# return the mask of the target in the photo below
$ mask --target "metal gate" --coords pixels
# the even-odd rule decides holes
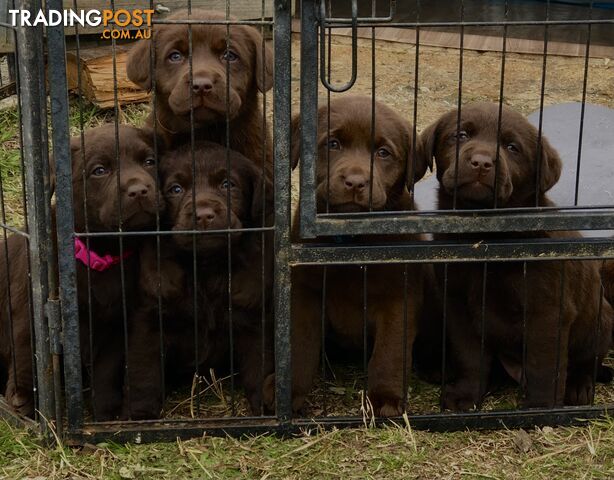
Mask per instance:
[[[124,238],[158,238],[158,261],[162,236],[170,234],[160,229],[159,219],[155,229],[146,231],[74,232],[73,185],[64,27],[16,28],[6,23],[0,26],[15,31],[18,65],[18,84],[25,193],[27,208],[27,234],[2,221],[4,234],[22,235],[28,240],[30,256],[31,306],[33,325],[37,419],[42,429],[54,428],[70,443],[94,443],[102,439],[141,442],[213,434],[289,433],[316,427],[348,427],[406,421],[402,418],[383,419],[363,414],[323,414],[313,418],[292,413],[292,349],[303,348],[291,343],[292,270],[303,267],[357,266],[366,280],[371,265],[401,265],[407,279],[407,266],[443,264],[474,263],[485,266],[499,262],[521,262],[525,270],[530,262],[554,260],[598,260],[614,258],[613,238],[480,240],[411,241],[358,244],[342,240],[356,236],[428,233],[462,234],[466,233],[614,229],[614,205],[596,208],[580,205],[562,208],[525,208],[512,212],[499,209],[485,211],[317,213],[316,190],[318,111],[321,84],[329,101],[331,93],[350,91],[360,71],[357,50],[359,29],[371,39],[375,56],[375,30],[391,28],[412,29],[416,36],[415,64],[413,68],[413,138],[416,138],[417,101],[419,93],[420,32],[430,28],[459,28],[459,108],[462,104],[464,28],[496,27],[502,30],[501,93],[503,89],[508,28],[526,26],[544,28],[544,72],[548,50],[548,29],[557,26],[583,26],[587,29],[585,63],[589,61],[591,29],[594,25],[614,26],[614,19],[558,20],[508,20],[508,1],[503,21],[478,21],[464,17],[464,1],[460,2],[459,21],[420,21],[421,2],[417,1],[414,21],[397,21],[397,1],[372,3],[370,15],[359,16],[358,0],[351,0],[349,17],[334,16],[334,1],[302,0],[300,7],[300,100],[301,142],[299,239],[292,236],[291,142],[292,130],[292,20],[290,0],[275,0],[273,21],[263,19],[255,21],[220,20],[212,23],[223,25],[247,24],[262,28],[272,26],[274,51],[273,116],[274,192],[274,226],[253,229],[264,236],[274,230],[274,280],[273,284],[275,391],[275,414],[236,416],[234,384],[231,380],[231,415],[201,417],[199,404],[195,418],[170,418],[158,420],[95,421],[84,388],[84,369],[75,259],[75,237],[87,242],[97,237],[118,239],[122,256]],[[412,413],[406,418],[414,428],[448,430],[568,424],[603,415],[612,409],[612,403],[549,409],[502,409],[490,411]],[[331,81],[331,33],[336,29],[350,29],[350,80],[343,85]],[[33,11],[44,8],[38,0],[26,0],[16,8]],[[129,330],[125,293],[122,294],[122,335]],[[321,358],[322,377],[326,378],[328,360],[324,337]],[[200,21],[154,20],[154,26],[173,23],[198,25]],[[367,328],[365,319],[362,376],[366,375]],[[50,182],[49,150],[53,153],[55,182]],[[60,0],[47,1],[46,9],[63,9]],[[114,80],[117,89],[115,45],[112,41]],[[358,300],[367,310],[367,287]],[[405,393],[404,402],[411,412],[412,396]],[[585,66],[582,99],[585,103],[587,70]],[[114,113],[116,126],[120,115],[116,96]],[[326,299],[326,273],[323,277],[323,306]],[[375,95],[375,59],[371,96]],[[408,179],[407,188],[413,192],[414,178]],[[125,290],[122,260],[121,289]],[[55,220],[51,198],[55,196]],[[578,162],[581,154],[582,121]],[[322,312],[322,332],[326,330]],[[124,372],[131,367],[124,361]],[[231,360],[231,378],[235,376]]]

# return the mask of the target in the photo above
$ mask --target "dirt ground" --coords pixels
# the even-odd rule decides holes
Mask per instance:
[[[458,105],[460,51],[456,49],[421,46],[419,56],[417,127],[419,132],[442,114]],[[413,103],[416,90],[414,82],[415,74],[416,49],[414,45],[377,40],[375,47],[375,95],[378,100],[396,109],[410,121],[413,117]],[[505,59],[505,72],[503,98],[505,104],[527,115],[539,109],[542,84],[543,56],[508,53]],[[493,52],[463,51],[462,89],[461,93],[462,103],[474,101],[499,101],[501,81],[502,54]],[[585,58],[580,57],[547,56],[544,95],[544,105],[582,101]],[[614,60],[591,57],[588,63],[588,77],[585,101],[614,108]],[[351,76],[351,40],[345,37],[333,37],[332,48],[332,77],[335,84],[345,83]],[[362,94],[371,95],[371,40],[358,39],[358,75],[356,83],[349,92],[335,95]],[[295,38],[292,45],[296,54],[293,62],[293,105],[298,106],[300,70],[299,41]],[[325,89],[320,83],[320,90],[324,99]]]

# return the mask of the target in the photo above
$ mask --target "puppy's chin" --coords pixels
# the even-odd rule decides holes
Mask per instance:
[[[196,235],[195,242],[190,234],[182,234],[180,235],[174,235],[173,240],[179,249],[185,252],[192,253],[194,249],[197,256],[209,256],[219,254],[228,246],[227,234],[211,235]],[[230,240],[233,245],[241,238],[241,232],[236,233],[231,233]]]
[[[233,120],[237,116],[242,104],[240,96],[232,91],[228,102],[226,102],[225,95],[221,98],[195,97],[191,106],[189,98],[184,97],[177,99],[171,95],[168,100],[169,106],[172,111],[176,116],[180,117],[189,122],[191,118],[191,112],[193,109],[193,116],[195,123],[202,124],[207,124],[224,121],[228,113],[229,120]]]
[[[156,215],[154,211],[139,210],[135,212],[126,212],[122,211],[122,217],[121,226],[122,230],[132,231],[145,230],[149,230],[155,227],[156,221]],[[88,227],[90,231],[118,231],[120,227],[119,216],[117,215],[112,215],[111,217],[107,218],[102,217],[96,220],[90,219]]]
[[[493,208],[494,202],[494,186],[478,181],[471,181],[473,182],[462,183],[457,187],[456,192],[457,199],[466,204],[470,208]],[[497,200],[499,207],[505,207],[509,200],[509,196],[505,188],[499,187],[499,194]],[[452,199],[454,195],[454,182],[444,182],[444,190]]]
[[[368,201],[364,203],[362,202],[355,202],[351,201],[349,202],[343,202],[337,203],[329,202],[328,207],[328,213],[356,213],[374,211],[379,211],[383,209],[383,206],[373,201],[370,207]],[[322,201],[318,203],[318,213],[327,213],[326,201]]]

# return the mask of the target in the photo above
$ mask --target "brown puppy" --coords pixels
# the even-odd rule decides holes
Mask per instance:
[[[442,399],[443,407],[455,410],[465,410],[479,405],[487,390],[493,366],[498,361],[511,377],[523,385],[525,394],[523,405],[527,407],[550,407],[564,404],[585,404],[591,402],[596,358],[600,362],[607,351],[611,334],[613,313],[610,305],[600,294],[599,261],[542,261],[526,263],[526,290],[522,262],[449,265],[446,305],[447,319],[448,359],[455,381],[447,381]],[[420,137],[426,159],[435,158],[439,189],[439,209],[453,209],[456,190],[456,209],[477,209],[492,208],[496,199],[498,207],[530,207],[552,205],[545,194],[558,180],[562,164],[557,153],[543,137],[538,151],[538,132],[524,117],[508,108],[503,107],[497,159],[498,104],[479,103],[462,106],[460,127],[457,132],[457,111],[450,111],[425,130]],[[459,238],[472,242],[483,239],[579,237],[578,232],[536,232],[515,234],[499,233],[452,235],[435,235],[437,239]],[[422,344],[434,352],[442,336],[429,337],[441,324],[441,317],[426,319]],[[436,268],[439,284],[443,286],[443,268]],[[457,140],[459,144],[459,166],[455,165]],[[523,341],[526,342],[526,361],[523,366]],[[526,335],[522,328],[526,314]],[[481,343],[483,330],[484,334],[483,351]]]
[[[226,117],[229,119],[229,147],[243,154],[260,166],[265,161],[268,170],[272,165],[272,152],[268,129],[264,123],[258,91],[265,92],[272,88],[273,54],[267,45],[264,49],[262,35],[256,28],[244,25],[218,25],[191,25],[192,75],[190,79],[189,42],[188,24],[166,24],[155,26],[151,40],[142,40],[135,44],[128,58],[127,73],[130,80],[146,90],[155,89],[154,99],[157,119],[156,132],[164,138],[169,146],[176,146],[190,142],[192,111],[196,140],[207,140],[226,145]],[[171,20],[227,20],[223,13],[194,9],[189,17],[187,11],[179,11],[167,19]],[[150,63],[152,47],[155,55],[155,65]],[[148,121],[153,126],[153,112]]]
[[[413,203],[406,186],[406,179],[412,176],[420,180],[427,168],[427,163],[414,163],[411,126],[394,111],[381,103],[375,103],[375,139],[372,177],[370,171],[372,154],[371,141],[371,99],[367,97],[341,97],[330,102],[330,127],[327,123],[327,106],[319,109],[317,176],[317,212],[355,212],[374,211],[413,210]],[[373,343],[368,369],[368,394],[377,415],[390,416],[400,414],[408,377],[403,375],[403,364],[408,375],[411,367],[411,350],[416,331],[416,323],[422,300],[422,266],[407,265],[409,291],[404,291],[404,265],[374,265],[367,268],[367,312],[369,336]],[[324,268],[299,266],[292,271],[292,330],[293,410],[299,411],[311,389],[320,361],[322,286]],[[360,350],[363,344],[363,270],[359,267],[330,266],[326,270],[326,297],[325,312],[327,324],[335,337],[352,348]],[[293,127],[293,164],[299,161],[299,126],[296,118]],[[274,402],[274,375],[265,382],[265,400],[272,410]],[[346,241],[373,243],[392,240],[388,238],[363,236]],[[408,300],[406,326],[404,320],[404,300]],[[396,240],[412,240],[416,236],[405,236]],[[331,168],[327,174],[327,158]]]
[[[119,205],[121,200],[121,226],[124,231],[147,229],[154,226],[158,207],[155,198],[155,164],[152,133],[131,127],[119,125],[119,165],[115,153],[115,126],[108,125],[86,131],[82,151],[80,137],[71,140],[71,153],[73,168],[73,206],[76,232],[83,232],[87,229],[92,232],[116,232],[120,227]],[[120,248],[118,238],[92,237],[89,241],[89,251],[85,240],[75,249],[83,251],[77,260],[77,280],[82,358],[90,377],[95,418],[99,420],[111,419],[119,414],[121,403],[123,348],[122,332],[123,328],[122,281],[119,263]],[[20,236],[13,236],[8,239],[9,263],[7,267],[4,255],[0,261],[0,282],[11,289],[10,310],[8,296],[0,295],[0,360],[8,366],[8,380],[5,393],[8,403],[21,414],[30,416],[33,412],[32,357],[30,342],[30,327],[27,291],[29,287],[27,272],[27,246]],[[123,242],[126,309],[130,312],[138,271],[138,256],[135,252],[136,242],[127,237]],[[115,264],[93,267],[95,254],[102,256],[109,254],[113,256]],[[93,330],[89,332],[90,316]],[[90,264],[88,281],[88,259]]]
[[[272,371],[272,356],[269,351],[271,330],[262,330],[263,292],[270,292],[270,277],[262,284],[262,253],[261,234],[252,232],[230,234],[230,247],[226,233],[192,235],[179,233],[161,239],[159,275],[155,241],[149,242],[142,253],[141,296],[140,307],[132,320],[129,341],[129,373],[124,404],[124,415],[130,418],[157,418],[161,411],[165,384],[191,381],[194,372],[207,373],[209,368],[228,368],[231,353],[229,349],[230,327],[229,302],[232,306],[232,318],[234,349],[240,379],[255,414],[261,411],[262,375]],[[238,229],[263,226],[263,216],[272,210],[272,186],[252,162],[237,152],[229,151],[230,170],[227,166],[225,147],[208,142],[201,142],[195,145],[193,173],[191,149],[188,145],[166,154],[161,161],[160,170],[162,190],[167,207],[163,228],[174,231]],[[232,303],[228,295],[229,275],[232,280]],[[161,300],[162,333],[158,308],[158,294]],[[231,273],[227,271],[229,252],[232,259]],[[262,364],[262,345],[267,351]],[[161,334],[163,338],[163,351],[159,350]]]

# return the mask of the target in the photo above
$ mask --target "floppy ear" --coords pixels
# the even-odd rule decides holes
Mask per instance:
[[[260,92],[264,93],[272,88],[273,84],[273,52],[269,45],[265,43],[263,47],[264,40],[260,32],[254,27],[248,26],[249,35],[256,52],[256,61],[254,73],[256,85]]]
[[[301,140],[301,133],[300,114],[297,114],[292,118],[291,127],[292,132],[291,137],[291,166],[293,170],[295,169],[298,164],[300,156]]]
[[[266,222],[268,217],[273,211],[274,193],[272,180],[264,173],[259,171],[254,167],[252,176],[253,186],[252,193],[253,191],[252,199],[251,218],[254,223],[259,226],[264,226],[264,222]]]
[[[423,176],[426,171],[426,169],[433,170],[433,159],[435,152],[435,146],[438,138],[440,121],[437,120],[422,131],[416,140],[416,150],[414,154],[416,166],[416,170],[418,171],[418,166],[423,169]],[[416,178],[417,181],[420,178]]]
[[[132,47],[128,55],[126,70],[128,78],[134,83],[146,91],[150,90],[152,85],[150,74],[151,65],[150,50],[151,41],[148,39],[142,39],[135,43]]]
[[[557,183],[560,177],[562,170],[562,162],[557,151],[550,145],[546,138],[542,136],[541,141],[541,160],[540,183],[540,192],[545,193]]]
[[[414,146],[414,138],[413,127],[408,128],[408,136],[409,140],[407,162],[407,181],[409,185],[412,175],[414,183],[422,179],[428,169],[432,171],[433,164],[432,163],[432,155],[424,155],[422,151],[420,137],[416,135],[415,142],[415,149]]]

